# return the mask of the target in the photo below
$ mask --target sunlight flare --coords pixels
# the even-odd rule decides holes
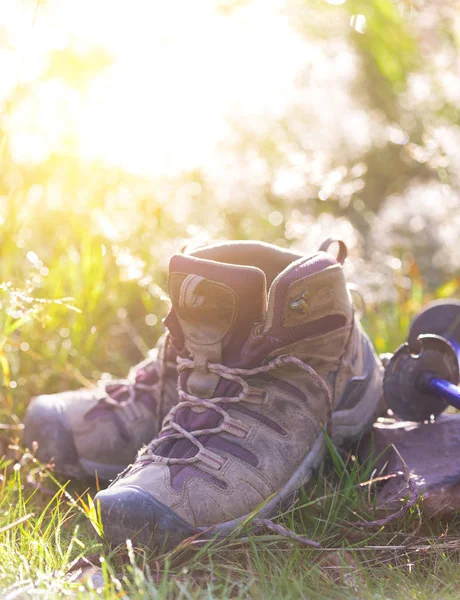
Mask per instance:
[[[36,86],[33,95],[19,106],[12,119],[13,151],[16,161],[39,162],[51,153],[74,153],[87,160],[97,159],[142,175],[169,175],[201,166],[211,159],[218,143],[230,136],[227,120],[255,115],[275,116],[283,111],[295,92],[295,79],[309,51],[309,45],[293,32],[287,18],[282,13],[282,3],[255,1],[227,13],[211,0],[193,3],[183,0],[161,3],[139,0],[130,4],[128,12],[125,3],[82,0],[63,3],[53,0],[40,9],[32,40],[25,46],[17,40],[17,52],[12,54],[9,66],[10,89],[14,81],[18,53],[23,53],[24,74],[41,68],[41,80],[30,84]],[[21,13],[11,10],[11,21],[18,36],[31,16],[31,4],[25,4]],[[73,72],[67,68],[65,79],[54,76],[63,52],[71,53]],[[101,53],[91,52],[91,48],[100,48],[112,64],[98,70]]]

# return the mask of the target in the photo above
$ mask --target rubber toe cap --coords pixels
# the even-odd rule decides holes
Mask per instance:
[[[128,538],[136,545],[146,546],[164,552],[172,549],[185,539],[193,535],[196,531],[179,516],[142,489],[136,486],[118,486],[101,491],[96,495],[95,499],[100,511],[105,537],[112,545],[119,545],[125,543]]]
[[[54,395],[43,395],[35,398],[31,401],[26,414],[24,424],[24,444],[31,449],[35,441],[38,445],[36,453],[37,458],[43,462],[48,462],[52,461],[55,465],[56,472],[70,476],[81,477],[82,473],[78,455],[62,402]]]

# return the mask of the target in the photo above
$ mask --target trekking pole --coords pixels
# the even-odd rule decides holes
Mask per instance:
[[[450,300],[434,302],[421,312],[414,320],[411,325],[407,342],[397,349],[386,365],[384,380],[384,395],[387,406],[400,418],[413,421],[425,421],[437,416],[450,405],[460,410],[460,388],[458,384],[460,379],[460,302]]]

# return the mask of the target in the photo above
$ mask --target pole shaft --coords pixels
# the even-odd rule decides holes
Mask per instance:
[[[450,405],[460,410],[460,386],[443,379],[437,377],[432,373],[426,372],[421,375],[417,386],[419,390],[442,399]],[[460,363],[460,344],[455,341],[448,340],[455,351],[459,365]]]
[[[460,387],[445,380],[433,377],[428,375],[423,382],[424,389],[443,399],[451,405],[460,410]]]

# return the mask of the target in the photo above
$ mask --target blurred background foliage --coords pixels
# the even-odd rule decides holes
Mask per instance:
[[[458,0],[235,0],[153,3],[148,0],[125,2],[74,0],[2,0],[0,7],[0,281],[2,404],[6,419],[16,421],[30,395],[84,384],[107,370],[122,376],[127,364],[140,359],[155,342],[168,306],[165,290],[169,255],[185,246],[223,239],[259,239],[311,252],[325,237],[340,236],[350,247],[349,275],[362,290],[369,307],[365,322],[380,351],[391,350],[404,338],[410,316],[430,296],[458,296],[460,285],[460,122],[460,72],[459,65],[460,7]]]

